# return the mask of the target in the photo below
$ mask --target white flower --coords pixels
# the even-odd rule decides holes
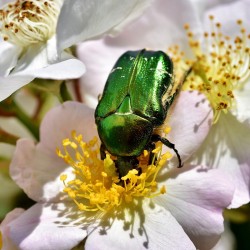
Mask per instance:
[[[86,40],[112,31],[125,23],[138,16],[147,5],[149,1],[133,0],[135,1],[125,1],[121,4],[112,5],[110,1],[97,1],[80,0],[68,1],[58,0],[48,1],[44,0],[40,1],[36,0],[32,1],[17,0],[15,1],[6,1],[2,4],[0,13],[1,23],[1,33],[2,39],[0,43],[0,101],[6,98],[18,89],[30,82],[36,78],[55,79],[62,80],[80,77],[85,71],[84,64],[65,51],[62,50],[80,41]],[[57,49],[57,43],[60,50]],[[60,11],[61,13],[58,19]]]
[[[207,96],[214,110],[216,123],[212,128],[207,138],[202,147],[197,154],[194,162],[213,168],[219,167],[226,172],[231,173],[231,182],[235,183],[236,189],[233,201],[230,207],[236,208],[249,202],[250,198],[250,156],[249,152],[250,138],[250,103],[249,99],[250,81],[250,40],[249,31],[250,19],[247,11],[250,6],[249,1],[232,1],[227,4],[220,4],[220,1],[216,1],[211,5],[206,1],[198,1],[200,13],[199,14],[204,20],[203,24],[204,30],[208,32],[200,37],[200,43],[203,44],[203,58],[199,62],[204,64],[207,69],[205,76],[208,80],[203,88],[200,79],[195,78],[194,89],[197,87]],[[199,48],[192,48],[194,52],[197,53]],[[194,39],[190,36],[190,42]],[[231,15],[232,9],[235,14]],[[198,72],[200,67],[198,63]],[[202,81],[205,78],[201,77]]]

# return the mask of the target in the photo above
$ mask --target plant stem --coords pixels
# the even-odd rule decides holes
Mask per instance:
[[[72,100],[72,98],[67,88],[65,80],[60,86],[60,97],[62,101],[63,102],[67,101]]]
[[[13,100],[12,106],[14,111],[16,115],[16,117],[24,126],[28,128],[28,129],[37,140],[39,140],[39,126],[33,121],[32,120]]]
[[[7,143],[12,145],[16,145],[16,142],[19,138],[13,135],[8,133],[0,128],[0,142],[5,143]]]

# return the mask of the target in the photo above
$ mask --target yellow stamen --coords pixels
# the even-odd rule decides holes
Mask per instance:
[[[110,155],[106,154],[105,160],[101,160],[100,157],[99,146],[96,138],[87,143],[82,141],[82,136],[72,132],[72,139],[66,138],[62,143],[64,149],[64,153],[57,149],[58,156],[64,159],[64,161],[72,167],[75,178],[67,182],[66,183],[67,175],[63,173],[60,178],[63,182],[65,187],[63,191],[72,199],[81,211],[107,211],[124,203],[125,204],[131,202],[135,199],[142,197],[146,197],[150,198],[167,193],[166,192],[166,187],[162,186],[158,188],[157,177],[159,172],[166,163],[172,156],[169,152],[162,154],[161,151],[162,143],[157,143],[154,154],[153,161],[149,163],[150,153],[145,150],[140,157],[138,157],[139,162],[138,169],[133,169],[120,179],[116,170],[115,163]]]
[[[164,133],[167,134],[169,134],[171,130],[171,127],[167,126],[164,128]]]
[[[174,46],[168,51],[173,55],[173,60],[177,68],[187,70],[192,66],[192,71],[188,77],[183,87],[184,90],[197,90],[206,95],[214,111],[214,123],[217,121],[222,111],[226,113],[235,107],[234,91],[243,87],[250,75],[250,48],[248,47],[249,39],[243,26],[242,20],[237,20],[237,25],[239,25],[239,35],[232,40],[227,36],[223,35],[221,29],[222,24],[214,22],[214,17],[210,15],[211,28],[211,32],[205,32],[203,41],[201,42],[195,39],[189,25],[184,26],[189,41],[189,45],[193,53],[194,58],[190,60],[186,60],[184,57],[184,53],[180,51],[178,47]]]
[[[65,181],[67,179],[67,175],[66,174],[62,174],[60,177],[61,182],[62,181]]]

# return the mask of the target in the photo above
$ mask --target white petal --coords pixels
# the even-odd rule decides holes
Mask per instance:
[[[239,122],[244,123],[250,127],[250,98],[249,100],[250,92],[250,81],[247,85],[248,88],[245,88],[241,90],[238,90],[234,91],[234,93],[236,104],[235,110],[232,110],[232,112],[236,117]]]
[[[60,203],[54,204],[40,204],[38,203],[25,212],[19,217],[8,224],[8,228],[5,229],[5,235],[12,240],[13,244],[19,248],[17,249],[28,250],[45,250],[67,250],[72,248],[82,241],[86,236],[86,230],[82,229],[83,225],[80,223],[73,223],[77,220],[64,204]]]
[[[92,139],[97,133],[94,123],[94,112],[83,104],[75,102],[67,102],[49,111],[43,119],[40,129],[40,137],[41,141],[36,145],[32,140],[26,139],[22,139],[17,142],[15,153],[14,153],[10,167],[10,172],[12,177],[15,181],[25,192],[30,198],[37,201],[55,199],[63,189],[63,185],[59,178],[61,174],[66,172],[66,165],[64,161],[56,155],[56,148],[62,148],[62,140],[69,137],[74,129],[78,133],[82,134],[85,141]]]
[[[53,61],[52,58],[56,58],[55,51],[49,51],[51,53],[49,58],[48,56],[49,43],[46,45],[33,45],[28,48],[20,59],[16,60],[19,54],[19,49],[15,47],[12,48],[6,45],[6,48],[0,47],[2,50],[2,56],[5,56],[2,62],[0,60],[0,67],[2,63],[2,66],[0,72],[0,101],[5,99],[17,90],[30,82],[35,78],[55,79],[59,80],[63,80],[81,77],[85,71],[85,66],[81,61],[74,58],[70,55],[64,52],[61,57],[59,61]],[[14,67],[9,76],[7,73]],[[7,56],[4,55],[7,53]]]
[[[209,249],[216,244],[220,237],[220,235],[223,231],[223,209],[229,205],[233,197],[234,188],[224,171],[216,170],[207,170],[201,167],[193,168],[185,166],[181,169],[174,169],[168,174],[168,178],[165,184],[167,192],[163,195],[156,197],[155,201],[170,211],[180,224],[198,249]]]
[[[225,173],[229,173],[231,182],[236,188],[233,201],[230,207],[235,208],[240,206],[249,202],[250,198],[249,192],[250,190],[250,156],[249,152],[250,138],[250,132],[249,127],[240,123],[230,114],[224,115],[222,114],[217,124],[213,126],[206,140],[196,155],[196,160],[193,162],[212,168],[221,168]]]
[[[13,0],[2,0],[0,5],[1,7],[6,4],[9,3],[13,2]]]
[[[155,50],[161,50],[166,51],[171,46],[178,44],[183,49],[187,48],[186,44],[188,42],[184,32],[183,26],[188,22],[192,28],[194,35],[202,33],[201,24],[200,20],[193,5],[190,0],[180,0],[177,2],[174,0],[159,0],[152,2],[152,4],[139,19],[134,22],[115,38],[106,37],[105,39],[108,46],[114,46],[126,49],[140,49],[145,48]],[[177,15],[181,11],[183,15]]]
[[[0,76],[4,77],[5,76],[9,74],[10,70],[16,65],[18,57],[21,51],[22,50],[18,47],[10,43],[6,42],[0,42]]]
[[[46,66],[42,68],[38,68],[33,70],[33,72],[30,68],[29,71],[21,72],[15,75],[17,75],[17,76],[21,75],[26,75],[30,76],[31,75],[35,78],[51,79],[60,80],[65,80],[70,79],[77,78],[81,77],[84,73],[85,72],[85,68],[84,64],[80,61],[76,59],[67,59],[53,64],[47,65]]]
[[[104,225],[96,228],[89,236],[86,242],[85,249],[88,250],[92,249],[99,250],[113,250],[120,249],[118,250],[137,249],[153,249],[164,250],[166,249],[173,250],[177,249],[182,250],[188,250],[195,249],[195,247],[172,215],[164,209],[156,205],[151,206],[143,204],[145,205],[138,211],[129,212],[125,215],[126,219],[122,218],[115,218],[110,227]],[[133,219],[132,225],[128,223]]]
[[[211,125],[212,117],[212,113],[209,104],[206,100],[204,96],[195,91],[193,92],[181,91],[169,113],[166,124],[171,127],[171,131],[167,137],[169,141],[175,144],[175,148],[177,149],[181,156],[182,161],[185,162],[200,146],[206,137],[209,131]],[[174,161],[176,162],[173,164],[178,166],[175,153],[173,151]]]
[[[33,76],[34,78],[61,79],[66,79],[79,78],[85,72],[85,68],[84,64],[80,61],[65,53],[63,55],[58,61],[52,60],[56,58],[55,51],[53,51],[54,55],[51,50],[48,57],[48,52],[49,46],[45,45],[41,46],[42,45],[34,45],[29,47],[25,54],[18,60],[18,63],[11,75],[22,76]]]
[[[211,8],[219,6],[225,4],[230,4],[228,3],[232,2],[236,0],[208,0],[210,1],[204,0],[191,0],[196,8],[198,13],[199,13],[201,18],[205,17],[204,16],[204,12],[210,9]]]
[[[34,76],[29,76],[25,75],[23,76],[13,75],[15,76],[0,77],[0,101],[4,100],[17,90],[24,86],[30,82],[36,77]]]
[[[123,22],[127,23],[127,22],[141,14],[142,11],[148,6],[150,1],[136,0],[124,0],[121,5],[119,1],[115,1],[103,0],[102,1],[96,0],[76,0],[73,2],[70,0],[66,0],[63,5],[59,16],[57,29],[58,47],[60,51],[68,47],[81,41],[87,40],[87,39],[99,36],[111,31]]]
[[[33,44],[26,48],[20,59],[19,57],[18,63],[12,73],[20,72],[25,71],[30,71],[41,68],[45,67],[50,64],[55,63],[57,62],[58,58],[57,50],[56,45],[56,37],[54,36],[46,42],[43,43]]]
[[[17,64],[12,72],[12,74],[13,74],[25,71],[32,71],[37,69],[42,68],[48,65],[49,63],[47,53],[47,48],[46,44],[42,44],[38,43],[40,44],[35,44],[31,46],[30,45],[19,59]]]

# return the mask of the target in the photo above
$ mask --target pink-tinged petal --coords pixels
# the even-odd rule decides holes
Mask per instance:
[[[145,8],[149,6],[150,1],[146,0],[125,0],[122,5],[118,2],[112,2],[105,0],[101,1],[91,0],[92,1],[84,0],[75,0],[73,3],[69,0],[65,0],[58,19],[57,31],[58,43],[58,47],[60,51],[76,43],[103,35],[106,33],[111,33],[120,29],[122,26],[140,15]]]
[[[192,27],[193,33],[200,33],[201,25],[198,17],[195,12],[193,4],[186,0],[179,0],[177,5],[175,0],[158,0],[153,2],[151,7],[147,9],[143,15],[139,19],[132,23],[120,34],[116,37],[107,37],[101,40],[85,42],[78,46],[78,57],[83,61],[86,66],[87,71],[81,80],[82,93],[84,100],[93,107],[97,104],[97,100],[97,96],[102,93],[107,77],[116,61],[122,54],[128,50],[140,50],[144,48],[155,50],[161,50],[166,51],[168,47],[177,43],[184,49],[187,42],[184,32],[183,25],[188,22]],[[181,15],[177,14],[181,11]],[[91,100],[96,100],[95,103]]]
[[[74,102],[67,102],[49,111],[43,119],[40,129],[40,135],[41,141],[36,145],[32,140],[26,139],[20,139],[17,143],[16,149],[14,153],[10,167],[10,172],[12,177],[15,181],[25,192],[29,197],[36,201],[47,200],[57,197],[59,193],[63,190],[63,185],[59,178],[60,174],[65,171],[66,167],[67,167],[64,161],[56,155],[56,149],[61,147],[63,139],[70,137],[73,130],[82,134],[85,141],[88,141],[98,134],[97,133],[94,122],[94,115],[93,110],[80,103]]]
[[[229,112],[227,115],[222,114],[217,124],[214,125],[204,143],[195,156],[194,162],[212,168],[218,168],[227,173],[229,173],[230,182],[234,185],[236,189],[232,203],[230,207],[235,208],[247,203],[250,201],[250,156],[249,152],[250,138],[250,130],[248,126],[237,121]]]
[[[59,175],[65,170],[66,166],[64,162],[56,155],[55,150],[49,154],[42,149],[40,145],[36,146],[32,140],[28,139],[20,139],[17,143],[15,151],[10,166],[10,172],[12,179],[16,182],[19,187],[23,189],[26,194],[32,199],[36,201],[47,200],[57,197],[58,195],[64,188],[63,184],[59,179]]]
[[[156,198],[155,197],[155,202],[171,212],[171,213],[183,228],[197,248],[205,250],[210,249],[217,243],[224,228],[223,225],[223,209],[229,206],[233,197],[234,187],[224,172],[218,169],[208,170],[202,167],[193,168],[185,165],[182,169],[174,169],[168,174],[168,178],[165,182],[167,193]]]
[[[231,231],[229,227],[229,223],[224,223],[225,229],[225,230],[222,235],[220,239],[216,245],[211,249],[214,250],[233,250],[235,249],[236,241],[233,232]]]
[[[213,114],[210,107],[208,102],[203,95],[195,91],[191,92],[185,91],[181,91],[169,113],[166,124],[171,127],[171,131],[167,137],[170,142],[174,143],[176,148],[180,154],[183,162],[185,162],[200,146],[206,137],[209,131],[211,124]],[[178,164],[176,160],[177,160],[175,153],[173,151],[175,166]]]
[[[149,205],[144,204],[141,211],[134,211],[134,216],[128,213],[125,220],[116,218],[112,223],[110,228],[106,226],[106,228],[98,227],[89,236],[86,242],[85,249],[88,250],[114,250],[118,249],[122,250],[133,249],[156,249],[160,250],[171,249],[187,250],[196,249],[193,244],[173,216],[165,209],[156,205]],[[132,226],[128,224],[131,219],[133,220]]]
[[[45,250],[66,250],[71,249],[84,239],[86,236],[86,230],[83,229],[83,225],[81,223],[77,222],[77,218],[70,216],[67,209],[64,204],[59,203],[57,204],[40,204],[38,203],[32,207],[19,216],[18,218],[9,223],[7,228],[4,229],[4,233],[12,242],[18,249],[25,250]]]
[[[109,74],[117,59],[125,52],[124,48],[118,47],[108,47],[104,39],[101,40],[85,42],[78,46],[78,55],[79,59],[83,61],[86,66],[87,71],[80,79],[81,94],[83,99],[85,103],[94,108],[95,108],[98,102],[98,95],[102,94],[103,90],[105,84]]]
[[[17,250],[16,246],[13,243],[9,238],[8,236],[9,232],[9,229],[8,224],[12,221],[19,217],[25,210],[20,208],[17,208],[8,213],[0,225],[0,244],[2,238],[2,246],[1,250]],[[0,245],[1,247],[1,243]]]
[[[49,111],[44,118],[41,124],[40,129],[40,141],[43,147],[49,152],[54,153],[56,148],[61,146],[62,140],[71,136],[71,131],[75,130],[77,134],[83,134],[83,140],[87,142],[87,141],[92,140],[94,136],[98,136],[94,118],[94,110],[81,103],[68,101],[62,104]]]

